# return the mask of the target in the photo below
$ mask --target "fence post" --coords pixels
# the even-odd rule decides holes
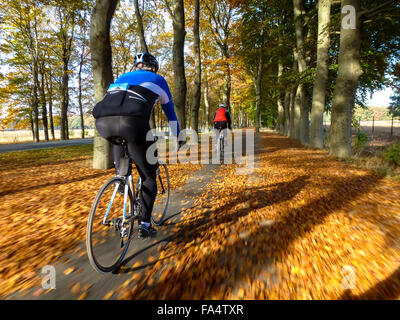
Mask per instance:
[[[394,115],[392,115],[391,129],[391,138],[393,135],[393,125]]]
[[[374,133],[374,117],[373,115],[372,126],[372,133]]]

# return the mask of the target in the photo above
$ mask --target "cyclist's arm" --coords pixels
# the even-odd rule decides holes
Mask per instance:
[[[218,111],[215,111],[213,116],[213,120],[214,122],[217,112]]]
[[[232,123],[230,113],[229,111],[226,111],[226,116],[228,124],[229,129],[232,130],[231,125],[231,121]]]
[[[164,78],[161,77],[161,88],[162,88],[164,92],[159,96],[159,100],[161,104],[162,108],[163,111],[166,116],[173,134],[174,135],[178,137],[180,132],[178,120],[174,109],[174,105],[172,100],[172,96],[169,89],[168,85]]]
[[[163,111],[166,116],[169,123],[169,125],[172,131],[173,135],[178,136],[179,136],[179,132],[180,132],[178,120],[175,112],[174,107],[172,100],[165,104],[161,104],[162,108]]]

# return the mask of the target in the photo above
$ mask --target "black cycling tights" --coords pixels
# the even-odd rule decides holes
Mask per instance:
[[[128,149],[129,155],[132,159],[139,173],[142,180],[141,194],[140,195],[143,211],[143,222],[150,222],[150,219],[157,191],[156,178],[156,174],[157,164],[152,165],[147,162],[146,155],[146,151],[153,141],[146,141],[146,136],[150,129],[148,121],[142,118],[123,116],[109,116],[97,119],[95,124],[98,131],[102,137],[107,138],[114,136],[119,136],[125,138],[128,142]],[[113,153],[116,172],[118,173],[120,159],[123,155],[123,147],[115,144],[113,148]]]

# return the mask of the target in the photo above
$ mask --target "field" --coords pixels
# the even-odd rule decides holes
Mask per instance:
[[[32,142],[32,134],[30,130],[17,130],[15,131],[0,131],[0,144],[26,143]],[[70,131],[70,138],[81,138],[81,129],[74,129]],[[84,138],[94,137],[94,129],[87,129],[87,133]],[[55,136],[56,140],[60,140],[60,130],[55,130]],[[39,134],[40,141],[44,141],[44,132],[42,129]]]
[[[387,121],[376,121],[375,120],[374,125],[372,121],[361,121],[360,124],[361,128],[369,135],[386,136],[390,137],[391,131],[391,120]],[[394,120],[393,123],[393,136],[400,136],[400,121],[398,120]],[[374,126],[374,131],[372,134],[372,129]]]

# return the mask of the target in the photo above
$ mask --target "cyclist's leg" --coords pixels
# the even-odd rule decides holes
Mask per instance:
[[[218,145],[217,144],[219,140],[219,136],[221,132],[220,126],[220,122],[215,122],[214,125],[215,138],[214,145]]]
[[[150,222],[151,215],[153,207],[157,192],[156,176],[157,164],[149,164],[146,158],[146,152],[151,143],[129,143],[128,148],[129,152],[142,180],[140,197],[142,206],[142,214],[143,222]]]
[[[97,130],[102,137],[106,139],[113,136],[119,136],[120,134],[119,122],[120,116],[106,116],[108,117],[103,117],[96,120],[95,124]],[[113,156],[116,174],[118,174],[120,159],[123,155],[123,150],[122,146],[117,145],[113,145]]]
[[[146,152],[149,146],[153,144],[153,141],[146,141],[146,137],[147,133],[150,129],[148,122],[144,118],[126,117],[121,117],[121,135],[125,137],[128,141],[128,152],[139,173],[142,180],[140,199],[141,198],[143,222],[150,222],[151,214],[156,196],[157,192],[156,177],[157,164],[150,164],[146,158]]]

